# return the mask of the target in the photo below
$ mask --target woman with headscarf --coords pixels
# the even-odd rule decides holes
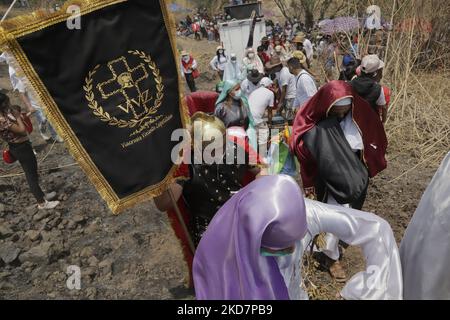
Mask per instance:
[[[253,48],[247,48],[245,52],[245,57],[243,58],[242,65],[242,73],[245,75],[250,71],[255,69],[259,71],[260,73],[264,74],[264,66],[260,58],[255,52]]]
[[[240,83],[235,81],[224,81],[223,89],[216,103],[215,116],[224,122],[226,128],[235,127],[242,127],[247,133],[249,143],[252,148],[256,150],[258,146],[257,141],[257,137],[254,120],[252,116],[247,98],[242,93]]]
[[[387,139],[383,126],[376,113],[365,100],[358,96],[352,89],[351,85],[343,81],[331,81],[320,89],[299,111],[296,116],[293,127],[293,138],[291,142],[291,151],[295,153],[300,163],[303,186],[307,197],[326,203],[345,205],[357,209],[361,209],[366,198],[369,179],[375,176],[386,168],[387,164],[385,157],[387,146]],[[338,245],[338,238],[328,236],[325,251],[328,257],[335,261],[339,258]],[[330,272],[338,280],[344,280],[346,275],[337,261],[330,266]]]
[[[236,54],[233,53],[230,55],[230,59],[227,63],[225,67],[223,79],[225,81],[229,80],[232,81],[238,81],[238,82],[242,81],[244,77],[247,74],[242,74],[241,70],[241,66],[239,62],[237,60]]]
[[[223,47],[222,46],[218,46],[216,50],[216,54],[212,60],[210,61],[210,65],[213,70],[217,72],[219,77],[222,82],[223,78],[225,67],[228,61],[228,57],[225,55],[225,51]]]
[[[370,213],[334,206],[325,205],[308,199],[304,200],[301,189],[295,181],[286,175],[260,177],[231,198],[219,211],[211,222],[198,247],[194,258],[193,271],[196,299],[203,300],[291,300],[309,299],[302,287],[301,269],[303,255],[316,235],[322,232],[333,232],[350,243],[361,246],[366,258],[367,270],[355,274],[340,293],[346,299],[402,299],[402,282],[400,261],[397,247],[393,233],[388,223],[382,219]]]
[[[243,96],[241,91],[240,84],[236,81],[227,80],[229,81],[225,81],[220,95],[216,103],[215,116],[219,118],[225,124],[226,128],[233,127],[242,127],[246,130],[249,125],[249,108],[247,99]]]

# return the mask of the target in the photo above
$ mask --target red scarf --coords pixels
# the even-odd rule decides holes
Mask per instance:
[[[192,56],[190,54],[189,58],[190,57],[189,61],[186,63],[182,58],[181,61],[182,59],[182,64],[185,70],[189,69],[192,65],[193,64],[193,60],[194,60]]]
[[[304,188],[309,188],[314,187],[315,181],[317,174],[317,166],[315,160],[310,153],[304,144],[302,138],[306,132],[310,130],[320,121],[326,118],[330,109],[337,101],[347,97],[353,98],[353,118],[361,133],[364,146],[363,154],[365,164],[368,169],[370,177],[374,177],[380,172],[384,170],[387,166],[385,155],[388,143],[384,129],[379,116],[370,106],[367,102],[355,93],[350,84],[343,81],[339,81],[335,80],[330,82],[322,87],[311,99],[302,106],[295,119],[293,127],[293,138],[290,144],[291,151],[295,153],[301,165],[301,172]]]

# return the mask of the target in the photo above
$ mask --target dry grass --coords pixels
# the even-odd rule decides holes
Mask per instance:
[[[404,169],[393,181],[407,176],[409,172],[427,165],[437,165],[450,149],[450,91],[447,84],[450,74],[450,65],[447,60],[450,53],[447,34],[442,30],[447,28],[450,16],[450,7],[449,3],[432,0],[427,1],[398,0],[394,1],[380,1],[379,5],[383,8],[384,16],[394,27],[394,31],[383,34],[384,45],[374,49],[375,35],[371,33],[363,35],[362,30],[358,31],[359,45],[359,56],[362,57],[368,53],[377,53],[386,63],[382,84],[388,86],[392,92],[392,96],[386,128],[390,145],[388,156],[390,162],[405,155],[409,160]],[[431,34],[424,31],[420,26],[423,21],[432,22],[433,30]],[[409,20],[411,27],[400,31],[396,28],[403,20]],[[341,43],[342,48],[348,48],[352,36],[347,33]],[[449,10],[431,10],[438,2]],[[354,3],[355,10],[358,3]]]

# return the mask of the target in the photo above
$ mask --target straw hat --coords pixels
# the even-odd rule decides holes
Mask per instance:
[[[301,32],[297,34],[292,41],[292,43],[303,43],[306,37],[306,35],[302,32]]]
[[[277,66],[282,65],[282,61],[281,61],[280,57],[276,56],[272,56],[272,57],[269,62],[267,62],[265,66],[267,69],[271,69]]]
[[[189,56],[190,55],[189,52],[188,52],[184,50],[183,51],[182,50],[180,54],[183,58],[183,56]]]
[[[302,51],[297,50],[292,53],[292,57],[297,59],[299,60],[301,64],[305,64],[307,62],[307,58],[306,57]]]

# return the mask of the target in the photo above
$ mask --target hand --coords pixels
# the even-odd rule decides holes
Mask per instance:
[[[315,188],[313,187],[309,187],[311,188],[305,188],[304,193],[305,191],[305,197],[312,200],[316,200],[317,198],[317,194],[316,196]]]

